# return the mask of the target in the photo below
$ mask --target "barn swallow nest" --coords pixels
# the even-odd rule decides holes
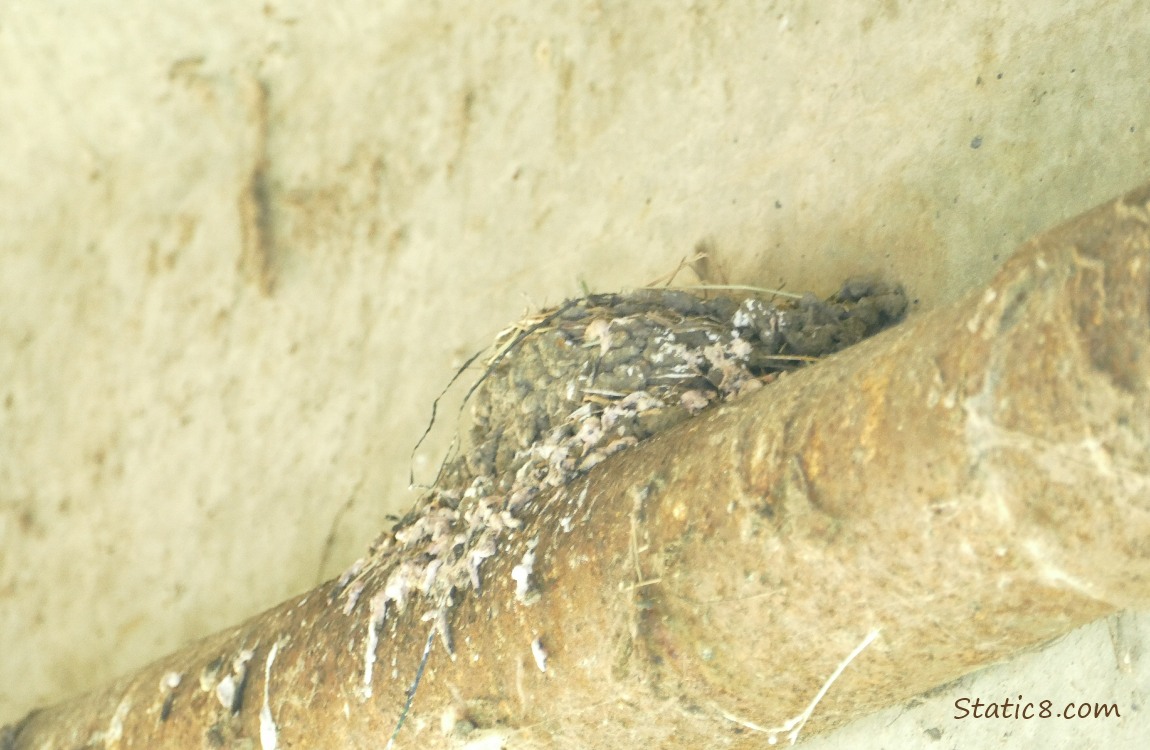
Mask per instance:
[[[871,280],[852,279],[825,302],[809,294],[796,298],[703,296],[679,290],[647,289],[575,299],[516,323],[498,336],[481,378],[469,394],[474,416],[468,448],[443,466],[436,481],[407,516],[373,545],[371,563],[362,560],[345,573],[337,588],[346,598],[345,609],[350,613],[364,589],[370,569],[381,569],[370,605],[374,634],[390,614],[404,610],[412,593],[419,592],[430,604],[426,617],[432,620],[449,652],[452,648],[445,617],[456,598],[468,589],[481,590],[483,561],[496,554],[543,492],[566,485],[607,458],[716,404],[758,389],[779,375],[857,342],[902,319],[908,303],[902,287]],[[528,541],[513,574],[517,601],[529,604],[538,594],[532,580],[534,542]],[[365,675],[370,693],[370,668]]]

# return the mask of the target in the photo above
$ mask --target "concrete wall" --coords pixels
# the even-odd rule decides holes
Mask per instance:
[[[409,505],[408,459],[436,394],[463,359],[524,310],[582,292],[644,284],[705,248],[708,280],[828,291],[847,273],[877,272],[903,279],[924,309],[985,281],[1018,240],[1150,178],[1150,12],[1140,0],[926,3],[903,0],[664,3],[288,1],[260,3],[96,0],[0,4],[0,723],[36,705],[90,687],[311,586],[349,564],[393,513]],[[1150,635],[1148,617],[1133,614],[1069,637],[1060,647],[953,688],[991,701],[1003,690],[1067,700],[1118,701],[1122,721],[976,724],[949,719],[954,698],[945,693],[825,747],[862,747],[869,743],[1008,746],[1024,735],[1130,748],[1150,684],[1150,667],[1135,658]],[[450,417],[415,458],[417,479],[429,480],[452,432]]]

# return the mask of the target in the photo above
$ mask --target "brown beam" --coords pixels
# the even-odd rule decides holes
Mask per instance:
[[[804,733],[825,731],[1064,633],[1119,608],[1150,603],[1150,185],[1093,210],[1025,244],[988,287],[949,307],[930,312],[617,455],[551,498],[484,564],[484,594],[468,593],[452,610],[453,657],[436,641],[397,747],[764,747],[772,729],[781,741],[845,657],[867,643],[816,705]],[[365,688],[371,603],[389,571],[368,568],[357,604],[334,581],[146,667],[100,691],[32,714],[3,733],[0,748],[268,748],[373,748],[384,747],[396,727],[434,623],[421,621],[418,606],[386,621],[378,637],[368,696]],[[536,536],[534,575],[542,597],[531,605],[517,601],[512,571]]]

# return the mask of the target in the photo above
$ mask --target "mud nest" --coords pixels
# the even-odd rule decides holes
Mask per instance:
[[[434,487],[437,497],[451,503],[467,495],[506,494],[513,512],[542,489],[563,485],[611,455],[680,422],[711,405],[757,389],[778,375],[848,346],[902,319],[908,302],[901,286],[854,278],[824,302],[810,294],[788,299],[703,297],[680,290],[642,289],[624,294],[601,294],[573,300],[520,322],[503,332],[495,343],[495,353],[471,398],[473,421],[467,453],[447,462]]]
[[[451,609],[468,590],[481,591],[483,562],[505,550],[522,555],[512,572],[516,603],[528,606],[541,596],[532,573],[537,540],[513,540],[540,494],[558,488],[546,503],[565,496],[563,487],[607,458],[716,404],[757,389],[780,375],[855,343],[902,319],[908,305],[902,286],[854,278],[826,301],[809,294],[786,298],[773,294],[736,298],[657,288],[586,296],[521,320],[498,336],[478,380],[464,399],[473,409],[473,421],[466,449],[445,461],[436,480],[407,515],[373,544],[368,556],[349,567],[332,591],[349,615],[365,593],[369,602],[369,638],[365,647],[364,690],[370,696],[377,637],[417,597],[423,600],[423,618],[432,622],[427,649],[437,633],[447,651],[454,652],[449,625]],[[570,531],[569,518],[559,519],[563,531]]]

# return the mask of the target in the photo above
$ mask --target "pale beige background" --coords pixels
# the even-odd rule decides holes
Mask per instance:
[[[828,290],[847,273],[878,272],[902,278],[924,309],[985,281],[1020,239],[1150,178],[1150,12],[1141,0],[933,3],[889,1],[477,3],[172,0],[0,1],[0,721],[93,685],[331,577],[355,558],[391,513],[409,504],[408,458],[436,394],[462,359],[525,309],[581,292],[648,283],[703,246],[710,251],[712,280]],[[1150,693],[1150,667],[1137,656],[1150,634],[1147,618],[1128,614],[1121,638],[1101,623],[1048,650],[953,688],[991,700],[1002,690],[1121,704],[1122,721],[978,725],[949,720],[947,694],[828,741],[830,746],[1013,746],[1020,737],[1126,747],[1150,722],[1133,708]],[[417,456],[417,478],[427,479],[450,434],[450,419]]]

